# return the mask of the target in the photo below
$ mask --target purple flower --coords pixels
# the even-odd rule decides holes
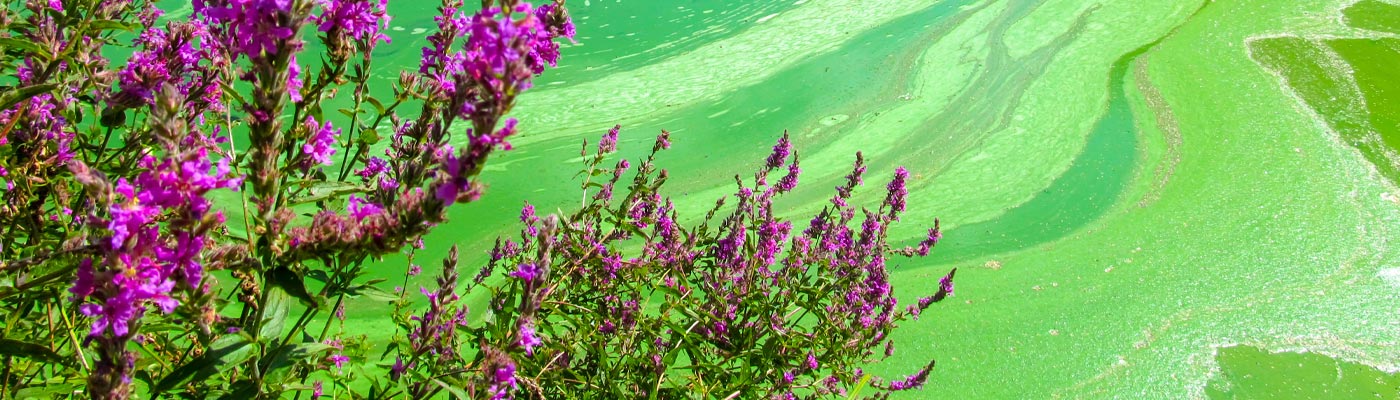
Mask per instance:
[[[441,163],[443,176],[438,182],[438,187],[436,191],[436,198],[446,205],[450,205],[458,201],[463,193],[470,193],[471,189],[470,172],[472,161],[465,157],[459,157],[455,154],[448,152]]]
[[[312,164],[329,165],[333,163],[331,157],[335,152],[336,138],[341,131],[332,127],[331,123],[327,121],[322,125],[318,125],[314,118],[308,116],[305,122],[306,126],[312,133],[302,148],[305,159],[302,164],[302,170],[308,170]]]
[[[908,172],[904,167],[900,166],[895,170],[895,176],[892,181],[887,184],[887,195],[883,205],[890,208],[890,215],[893,220],[898,220],[897,214],[904,211],[906,206],[905,199],[907,195],[906,181],[908,177]]]
[[[362,221],[368,217],[380,214],[385,210],[382,207],[357,196],[351,195],[348,200],[348,210],[351,216],[358,221]]]
[[[527,323],[520,326],[519,329],[519,335],[520,337],[517,343],[519,345],[524,349],[527,355],[532,356],[534,348],[542,344],[543,343],[540,338],[536,335],[533,325]]]
[[[814,352],[809,351],[807,357],[806,365],[809,370],[815,370],[819,368],[819,364]]]
[[[889,386],[889,390],[894,391],[900,391],[918,388],[923,386],[929,375],[931,367],[925,367],[913,375],[908,376],[904,379],[891,382]]]
[[[492,400],[501,400],[509,398],[511,390],[518,388],[518,384],[516,378],[516,367],[508,358],[500,361],[501,365],[496,368],[493,375],[493,385],[487,390],[492,396]]]
[[[528,284],[537,278],[541,272],[539,268],[534,263],[523,263],[518,266],[516,271],[511,272],[509,275],[523,280]]]
[[[295,35],[295,28],[300,26],[303,21],[298,21],[292,18],[292,0],[193,0],[193,11],[217,29],[217,38],[210,42],[227,47],[230,54],[246,56],[251,59],[261,59],[268,55],[279,54],[292,42]]]
[[[952,296],[954,293],[954,284],[952,278],[953,274],[951,273],[939,279],[939,291],[946,294],[948,296]]]
[[[939,221],[935,218],[934,228],[929,229],[925,240],[921,241],[915,252],[921,256],[927,256],[931,248],[935,246],[942,237],[940,228],[939,227]]]
[[[618,136],[620,131],[620,125],[616,125],[608,131],[600,140],[598,144],[598,151],[601,153],[611,153],[616,151],[617,147]]]
[[[402,357],[396,357],[395,364],[391,368],[391,372],[390,370],[392,380],[397,380],[405,373],[408,368],[408,366],[404,364]]]
[[[801,172],[799,165],[799,161],[796,153],[794,151],[793,160],[789,165],[787,174],[780,179],[775,186],[775,189],[780,193],[788,192],[794,189],[798,183],[798,179]]]
[[[365,181],[368,182],[387,171],[388,171],[388,164],[386,160],[376,157],[370,157],[366,162],[365,167],[356,173]]]
[[[656,137],[656,141],[653,148],[653,151],[657,151],[663,149],[669,149],[671,146],[670,139],[669,141],[670,132],[662,129],[662,133]]]
[[[783,165],[786,161],[787,156],[789,155],[792,149],[792,145],[789,139],[789,134],[785,131],[783,135],[778,142],[773,148],[772,152],[766,160],[766,167],[770,170],[775,169]]]
[[[286,83],[288,98],[293,102],[298,103],[302,102],[302,96],[301,91],[304,85],[303,81],[300,77],[302,70],[294,55],[290,60],[290,63],[288,71],[287,84]]]
[[[535,207],[527,202],[526,202],[521,211],[520,220],[522,223],[531,224],[537,221],[535,214]]]
[[[315,400],[322,396],[323,392],[322,381],[317,381],[313,383],[313,391],[311,395],[311,400]]]
[[[334,364],[337,369],[343,369],[344,363],[350,360],[345,355],[341,354],[333,354],[328,359]]]
[[[323,13],[311,17],[311,21],[317,24],[319,32],[344,33],[356,39],[370,39],[372,44],[378,41],[389,42],[390,38],[380,31],[387,28],[390,18],[386,10],[388,0],[380,0],[376,2],[372,0],[319,0]]]

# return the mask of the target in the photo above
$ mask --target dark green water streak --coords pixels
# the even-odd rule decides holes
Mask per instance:
[[[949,263],[963,261],[1031,247],[1056,240],[1081,228],[1103,216],[1118,200],[1134,172],[1137,141],[1135,119],[1129,106],[1126,88],[1127,71],[1132,61],[1159,43],[1159,39],[1120,57],[1112,66],[1109,79],[1110,99],[1106,110],[1089,135],[1084,150],[1073,162],[1071,167],[1038,196],[992,220],[959,227],[948,232],[936,259]]]

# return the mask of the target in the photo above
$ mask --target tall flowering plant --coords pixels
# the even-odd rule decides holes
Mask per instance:
[[[357,344],[309,328],[312,321],[332,319],[345,298],[372,288],[363,271],[366,259],[400,251],[444,221],[449,206],[475,200],[484,190],[477,177],[492,152],[508,148],[517,123],[507,116],[517,97],[558,57],[558,41],[572,36],[574,28],[561,2],[535,5],[515,0],[487,0],[469,10],[459,1],[446,0],[420,70],[402,72],[389,97],[377,98],[370,93],[373,49],[390,41],[386,0],[194,0],[190,18],[165,18],[151,0],[10,0],[0,14],[0,182],[0,305],[4,311],[0,398],[77,392],[93,398],[117,399],[177,392],[265,397],[299,389],[319,397],[324,387],[309,376],[338,375]],[[348,107],[326,110],[333,98]],[[302,32],[315,32],[316,43],[307,43]],[[130,52],[124,59],[108,59],[112,52]]]
[[[925,309],[953,294],[953,270],[942,277],[936,290],[901,306],[889,282],[888,257],[925,257],[941,238],[936,219],[926,238],[913,246],[897,247],[887,243],[887,229],[905,213],[907,171],[899,167],[887,185],[884,201],[874,210],[849,204],[867,169],[859,153],[844,184],[837,187],[827,206],[801,227],[779,216],[773,201],[796,188],[802,169],[786,134],[750,180],[735,177],[736,193],[720,199],[703,217],[681,215],[663,189],[669,173],[654,164],[655,153],[670,147],[668,132],[658,136],[650,155],[634,164],[624,159],[607,168],[604,161],[617,147],[618,127],[604,135],[591,155],[586,142],[583,205],[573,213],[541,216],[527,203],[520,214],[524,227],[516,238],[499,240],[486,265],[467,286],[476,288],[494,274],[503,280],[488,286],[487,319],[477,324],[449,315],[456,297],[445,296],[457,282],[455,254],[447,259],[438,293],[424,293],[435,307],[428,313],[399,319],[406,329],[418,329],[397,347],[396,379],[408,385],[424,386],[423,378],[448,368],[477,369],[474,397],[501,397],[512,393],[533,398],[753,398],[888,397],[891,393],[922,387],[934,362],[905,376],[886,378],[870,376],[862,368],[895,354],[890,334],[900,321],[918,317]],[[458,331],[458,342],[478,343],[479,351],[471,358],[449,350],[452,346],[420,346],[427,331],[436,339]]]
[[[893,353],[889,331],[953,292],[950,272],[937,292],[901,307],[888,283],[886,257],[926,255],[939,238],[937,223],[918,247],[895,248],[886,243],[886,228],[903,214],[907,171],[898,170],[879,209],[858,211],[847,203],[864,175],[861,159],[825,209],[801,229],[779,217],[771,201],[796,187],[801,168],[785,136],[755,176],[693,226],[660,191],[667,175],[648,156],[633,173],[626,159],[607,169],[603,163],[617,148],[618,128],[607,133],[587,160],[581,208],[572,214],[539,216],[527,205],[519,238],[500,241],[474,279],[461,280],[455,246],[444,261],[434,289],[388,292],[365,269],[385,254],[408,253],[406,276],[422,272],[412,259],[424,235],[446,220],[450,206],[475,201],[485,190],[478,177],[492,153],[508,149],[519,124],[508,115],[519,95],[559,59],[559,41],[572,38],[575,30],[562,0],[535,5],[517,0],[486,0],[468,9],[458,0],[443,0],[419,64],[388,84],[372,81],[374,48],[389,41],[387,0],[193,0],[189,18],[168,18],[149,0],[7,0],[0,12],[0,361],[0,398],[61,397],[116,399],[169,396],[249,398],[347,396],[369,398],[654,397],[813,397],[871,388],[875,396],[920,386],[929,368],[889,381],[870,378],[859,368]],[[363,296],[391,301],[402,332],[383,344],[342,325],[346,299]],[[470,290],[489,294],[488,306],[474,315],[461,300]],[[652,153],[670,147],[664,133]],[[392,87],[375,97],[371,85]]]

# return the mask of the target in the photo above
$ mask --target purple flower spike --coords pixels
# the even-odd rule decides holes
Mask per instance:
[[[951,273],[939,279],[939,291],[946,294],[948,296],[954,295],[954,284],[952,279],[953,273],[949,272]]]
[[[333,128],[330,122],[326,121],[323,125],[319,125],[313,118],[308,116],[305,122],[312,133],[302,148],[306,158],[302,166],[303,170],[309,169],[313,164],[332,165],[331,157],[335,152],[336,137],[340,134],[341,130]]]
[[[297,103],[301,103],[303,99],[301,93],[304,83],[300,76],[302,70],[294,55],[290,61],[288,72],[287,87],[288,98],[293,102]]]
[[[340,32],[356,39],[370,39],[372,43],[380,41],[388,44],[391,39],[380,31],[388,27],[390,19],[386,9],[388,0],[321,0],[322,14],[311,17],[312,22],[317,23],[319,32]]]
[[[785,131],[783,135],[779,140],[777,144],[773,147],[773,151],[767,159],[766,166],[769,170],[775,169],[783,165],[786,161],[786,159],[792,150],[792,145],[790,141],[788,133]]]
[[[891,209],[889,214],[893,220],[898,220],[898,213],[903,212],[906,206],[905,199],[908,193],[906,187],[906,183],[909,173],[903,166],[896,167],[895,176],[892,181],[887,184],[887,196],[883,204]]]
[[[527,323],[519,327],[519,338],[518,343],[525,351],[527,355],[532,356],[534,348],[542,344],[541,339],[537,336],[533,326]]]
[[[620,130],[620,125],[616,125],[608,131],[600,140],[598,144],[598,151],[601,153],[611,153],[617,151],[617,143]]]
[[[939,220],[935,219],[934,228],[929,229],[926,239],[920,242],[919,246],[915,252],[921,256],[927,256],[931,248],[937,245],[942,236],[941,233]]]
[[[787,174],[781,178],[775,186],[775,189],[780,193],[788,192],[794,189],[798,183],[798,178],[801,172],[799,165],[797,153],[793,152],[793,161],[789,165]]]

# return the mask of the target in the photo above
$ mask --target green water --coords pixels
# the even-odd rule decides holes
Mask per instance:
[[[523,136],[482,175],[490,188],[481,201],[452,211],[450,223],[429,236],[417,262],[433,266],[451,244],[460,245],[471,271],[497,235],[517,229],[515,217],[524,199],[546,211],[576,206],[579,141],[594,140],[615,123],[623,124],[622,156],[638,157],[661,129],[672,130],[674,147],[658,159],[671,172],[670,193],[692,218],[728,190],[732,175],[750,173],[785,129],[792,133],[803,159],[802,185],[779,205],[799,219],[820,207],[859,149],[871,163],[869,183],[857,200],[878,203],[883,181],[898,164],[911,169],[911,213],[892,231],[898,241],[913,243],[935,216],[946,224],[946,238],[929,259],[902,262],[893,275],[899,296],[911,299],[932,290],[943,270],[960,267],[958,296],[895,334],[899,355],[869,372],[900,377],[935,357],[940,361],[927,391],[900,398],[1206,398],[1395,398],[1400,354],[1400,252],[1392,248],[1400,215],[1392,153],[1397,145],[1396,40],[1375,33],[1393,30],[1400,8],[1389,2],[1238,0],[1161,2],[945,0],[657,1],[570,0],[580,41],[563,49],[563,62],[519,101]],[[415,68],[424,29],[431,27],[432,3],[392,3],[394,43],[381,49],[376,76]],[[350,306],[352,323],[381,337],[390,331],[385,305],[359,299]],[[391,257],[376,267],[379,275],[394,278],[403,272],[402,257]]]

